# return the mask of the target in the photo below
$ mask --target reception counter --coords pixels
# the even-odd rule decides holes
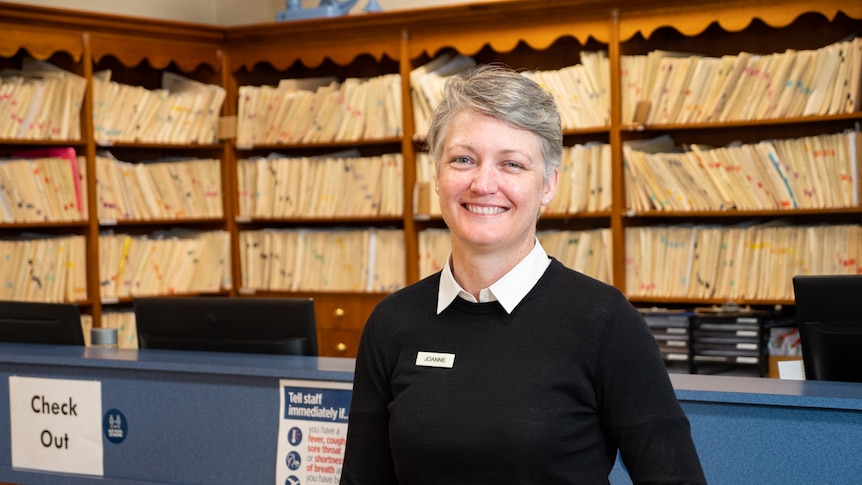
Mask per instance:
[[[138,351],[0,343],[0,483],[43,484],[189,484],[286,483],[276,471],[285,456],[280,450],[285,399],[302,401],[303,394],[284,382],[325,389],[335,386],[349,387],[353,373],[352,359],[271,356],[147,350]],[[674,374],[672,378],[681,402],[690,419],[693,435],[710,484],[768,483],[857,484],[862,473],[862,384],[856,384]],[[105,420],[101,435],[101,474],[76,473],[13,467],[13,448],[21,445],[12,436],[12,399],[29,390],[33,380],[37,385],[98,384],[98,397]],[[123,417],[123,431],[116,440],[108,423],[115,412]],[[26,412],[51,409],[34,391]],[[631,483],[619,463],[611,475],[611,483]],[[319,403],[323,393],[307,392],[305,402]],[[55,437],[45,448],[60,448],[69,443]],[[58,414],[73,407],[72,403],[53,403]],[[339,413],[333,408],[332,419]]]
[[[765,378],[672,374],[671,377],[679,399],[691,423],[692,433],[709,484],[765,484],[848,485],[862,483],[862,384],[831,382],[781,380]],[[610,479],[615,485],[632,483],[618,463]]]
[[[353,360],[346,359],[146,350],[129,350],[12,344],[0,344],[0,483],[43,484],[221,484],[275,484],[279,425],[279,381],[286,378],[318,383],[335,382],[350,383],[353,373]],[[127,437],[120,443],[103,440],[104,473],[99,477],[12,469],[10,430],[10,403],[8,383],[10,376],[44,377],[62,380],[100,381],[102,410],[120,409],[127,424]]]

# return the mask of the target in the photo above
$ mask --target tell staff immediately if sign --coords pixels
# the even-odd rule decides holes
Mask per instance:
[[[352,383],[316,381],[280,380],[281,403],[279,421],[279,435],[276,477],[276,484],[301,485],[338,484],[342,469],[352,387]]]

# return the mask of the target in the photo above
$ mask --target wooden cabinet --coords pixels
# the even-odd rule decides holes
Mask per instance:
[[[93,134],[91,86],[81,116],[83,137],[60,144],[74,147],[87,158],[87,221],[71,224],[1,224],[0,233],[15,234],[34,229],[83,235],[87,242],[87,305],[96,318],[101,313],[98,234],[107,228],[144,233],[166,226],[187,225],[228,231],[231,239],[231,287],[223,293],[237,297],[251,292],[243,286],[241,234],[245,231],[352,228],[371,229],[393,228],[403,231],[404,283],[419,280],[419,236],[423,230],[445,228],[441,219],[414,215],[415,161],[424,141],[415,126],[409,73],[447,51],[471,57],[478,63],[499,62],[526,70],[557,70],[578,63],[582,52],[603,51],[609,62],[609,122],[604,126],[577,126],[565,129],[564,144],[606,143],[611,149],[611,209],[542,217],[539,230],[609,230],[612,283],[641,305],[686,306],[722,304],[726,297],[671,294],[640,294],[631,287],[632,246],[626,242],[630,230],[668,226],[770,223],[860,225],[862,202],[839,209],[728,210],[714,211],[636,211],[627,206],[625,144],[669,134],[677,144],[712,146],[858,130],[862,112],[772,119],[649,124],[624,119],[623,58],[663,51],[719,57],[744,52],[765,55],[789,50],[817,49],[856,34],[862,27],[862,4],[854,0],[828,0],[821,2],[762,0],[672,0],[659,4],[642,0],[593,1],[585,0],[526,0],[427,8],[228,28],[0,4],[0,23],[7,34],[0,39],[0,65],[19,68],[23,54],[52,61],[92,81],[94,73],[108,67],[129,84],[152,87],[163,71],[177,72],[227,89],[222,115],[237,116],[241,89],[329,75],[339,81],[387,75],[401,76],[401,135],[349,141],[245,145],[230,138],[210,145],[169,146],[146,144],[101,146]],[[308,157],[351,149],[366,157],[396,152],[403,157],[403,212],[394,216],[328,217],[248,217],[240,213],[238,161],[275,152],[288,157]],[[125,223],[109,227],[98,220],[94,163],[98,149],[114,149],[135,160],[163,154],[212,156],[222,161],[223,216],[214,220]],[[353,356],[362,325],[383,292],[256,291],[265,297],[312,293],[318,303],[320,354]],[[765,307],[793,304],[791,296],[742,296],[735,303]],[[0,140],[4,156],[21,147],[58,146],[55,141]],[[860,178],[857,172],[854,181],[858,195]],[[656,267],[664,267],[667,261],[653,261]]]
[[[316,320],[318,328],[318,348],[320,356],[343,357],[355,357],[364,324],[374,307],[385,295],[381,294],[318,294],[314,294]]]

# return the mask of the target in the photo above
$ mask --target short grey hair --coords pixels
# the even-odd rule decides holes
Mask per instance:
[[[436,107],[430,123],[427,138],[427,147],[439,171],[444,141],[453,118],[462,111],[469,110],[496,118],[514,127],[530,131],[539,137],[544,161],[544,175],[546,180],[561,163],[562,155],[562,132],[560,115],[553,97],[538,84],[518,71],[496,64],[485,64],[464,73],[450,77],[445,84],[443,101]]]

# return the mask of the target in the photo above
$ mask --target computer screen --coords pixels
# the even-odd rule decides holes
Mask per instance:
[[[800,340],[806,379],[853,382],[862,382],[862,273],[852,275],[816,275],[794,276],[793,283],[795,297],[796,319],[800,334]]]
[[[36,343],[46,344],[77,345],[83,346],[85,342],[81,322],[80,310],[77,305],[69,303],[55,303],[12,301],[0,301],[0,341],[5,342]]]
[[[312,298],[242,298],[212,297],[149,297],[135,299],[133,304],[138,337],[138,344],[141,349],[164,349],[318,356],[314,303]]]

